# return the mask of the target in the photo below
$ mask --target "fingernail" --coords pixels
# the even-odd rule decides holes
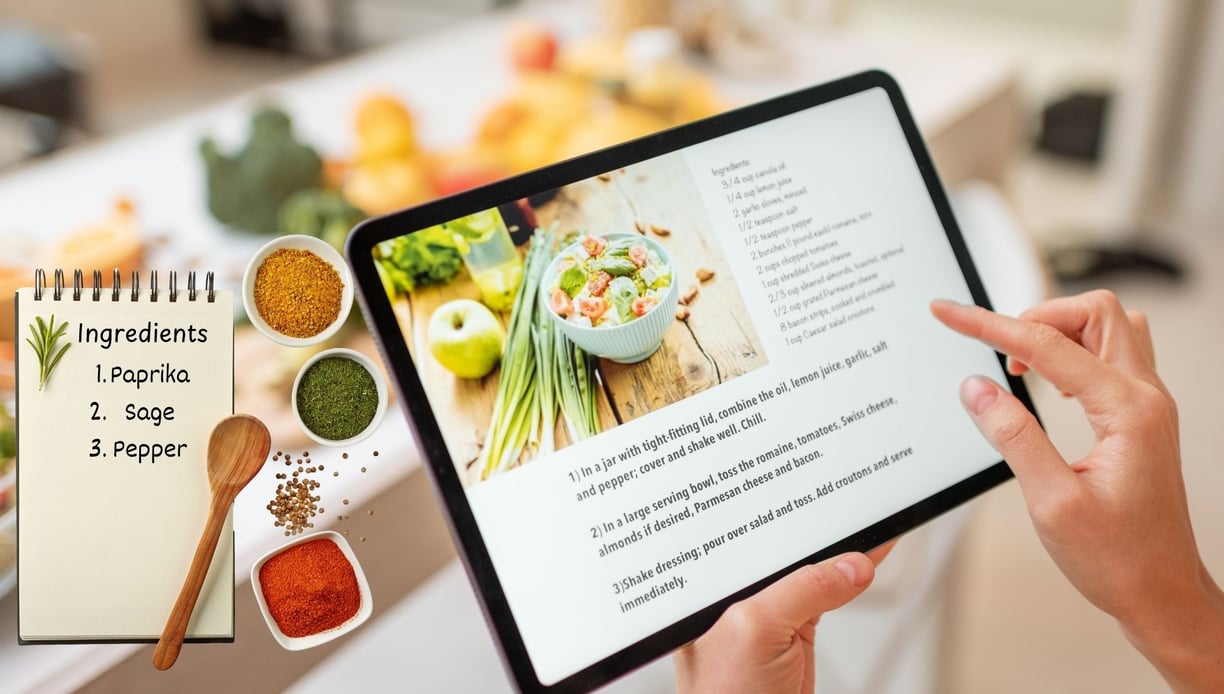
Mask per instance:
[[[961,304],[952,300],[940,298],[931,301],[929,305],[933,308],[938,306],[949,307],[947,308],[963,306]]]
[[[835,564],[835,566],[846,578],[852,585],[857,585],[857,571],[852,563],[845,561],[840,561]]]
[[[984,414],[997,400],[999,395],[998,388],[992,381],[982,376],[972,376],[964,381],[960,390],[960,396],[963,406],[972,414],[976,416]]]

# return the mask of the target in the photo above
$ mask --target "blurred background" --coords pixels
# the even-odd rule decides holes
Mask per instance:
[[[1209,569],[1224,577],[1222,431],[1216,410],[1224,369],[1211,351],[1224,337],[1224,4],[1207,0],[715,0],[556,2],[493,0],[27,0],[0,0],[0,296],[8,296],[43,261],[70,267],[150,262],[219,267],[225,282],[241,277],[241,260],[264,239],[236,236],[208,198],[209,167],[197,149],[206,136],[237,152],[254,111],[274,105],[291,116],[296,136],[323,156],[318,188],[347,204],[340,213],[318,211],[306,230],[323,236],[329,220],[383,213],[755,100],[875,65],[890,70],[901,82],[957,208],[980,264],[997,279],[999,306],[1013,313],[1042,298],[1105,286],[1150,316],[1161,370],[1180,404],[1185,470],[1195,528]],[[952,692],[1152,692],[1165,685],[1112,624],[1068,587],[1033,536],[1017,487],[1010,484],[989,493],[915,542],[879,595],[880,620],[835,626],[843,648],[875,643],[874,660],[842,660],[833,644],[823,657],[825,691]],[[410,461],[366,491],[365,505],[380,507],[380,536],[361,554],[373,584],[385,586],[375,620],[346,642],[300,654],[279,653],[256,637],[251,656],[220,673],[201,665],[174,688],[214,691],[228,682],[252,690],[328,691],[344,685],[408,692],[507,689],[422,472]],[[105,647],[16,649],[10,636],[0,641],[0,690],[15,675],[17,691],[125,691],[155,689],[145,651]],[[1086,451],[1093,438],[1077,408],[1037,379],[1031,382],[1037,406],[1054,440],[1069,457]],[[11,572],[12,515],[0,523],[0,624],[12,624]],[[12,316],[0,308],[0,392],[12,388]],[[664,663],[615,685],[625,691],[667,691],[669,674]],[[926,628],[889,613],[910,601]],[[11,485],[12,464],[0,449],[0,480]],[[239,628],[258,633],[264,626],[244,618],[240,602]],[[228,662],[215,646],[209,664]]]

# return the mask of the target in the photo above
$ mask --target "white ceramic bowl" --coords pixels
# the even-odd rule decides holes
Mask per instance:
[[[261,612],[273,636],[283,648],[293,651],[306,649],[329,642],[357,628],[371,616],[373,610],[371,593],[368,582],[349,544],[341,534],[333,531],[322,531],[297,538],[264,555],[251,568],[251,583]],[[328,630],[304,637],[290,637],[283,633],[270,613],[259,578],[260,570],[269,559],[294,546],[307,542],[321,539],[327,539],[333,541],[343,553],[353,568],[360,593],[361,603],[355,615],[345,622]]]
[[[243,277],[243,302],[246,313],[251,323],[268,338],[280,344],[293,347],[300,347],[316,344],[334,335],[344,323],[352,307],[354,292],[352,273],[340,254],[331,245],[320,239],[305,235],[289,235],[275,238],[259,249],[248,264]],[[254,297],[254,288],[257,272],[269,255],[280,249],[290,249],[310,251],[332,266],[338,274],[343,285],[339,312],[335,320],[319,334],[305,338],[292,337],[277,331],[267,324],[256,307]]]
[[[661,345],[668,330],[675,321],[675,312],[679,301],[678,278],[675,266],[669,253],[656,240],[637,234],[625,233],[601,234],[609,241],[630,236],[639,239],[650,249],[655,251],[672,272],[672,282],[659,304],[643,316],[621,325],[601,327],[587,327],[573,323],[558,315],[549,308],[549,314],[563,334],[588,353],[620,363],[637,363],[651,356]],[[549,305],[550,290],[557,282],[558,274],[557,267],[564,255],[578,245],[580,241],[559,252],[546,270],[540,291],[540,300]]]
[[[366,439],[376,430],[385,414],[388,404],[388,390],[381,372],[373,361],[360,352],[346,348],[335,348],[322,351],[308,360],[299,371],[294,381],[291,398],[292,410],[299,427],[313,440],[321,445],[337,447],[353,445]],[[342,440],[332,440],[321,437],[304,424],[298,409],[298,389],[304,374],[317,362],[328,357],[347,358],[360,364],[372,377],[377,388],[378,402],[373,418],[362,432],[350,438]]]

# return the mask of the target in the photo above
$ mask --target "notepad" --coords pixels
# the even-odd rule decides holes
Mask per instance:
[[[138,274],[124,287],[116,270],[107,287],[96,270],[90,282],[77,270],[70,284],[58,271],[50,284],[39,270],[33,285],[16,293],[17,367],[17,471],[19,640],[22,644],[88,642],[156,642],[174,605],[206,520],[210,497],[205,454],[210,431],[233,410],[233,293],[214,290],[210,272],[203,288],[196,288],[194,272],[182,288],[173,272],[166,287],[159,288],[156,272],[142,289]],[[187,633],[187,641],[232,641],[234,632],[234,573],[232,519],[228,519]]]

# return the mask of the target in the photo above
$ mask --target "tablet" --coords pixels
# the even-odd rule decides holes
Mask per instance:
[[[977,431],[958,401],[958,386],[968,376],[982,373],[1008,386],[1032,409],[1021,381],[1006,375],[1000,355],[939,325],[927,310],[932,298],[989,304],[939,182],[897,83],[876,70],[773,99],[363,223],[350,236],[347,250],[360,296],[508,671],[523,691],[576,691],[596,687],[699,636],[731,605],[799,566],[848,550],[867,550],[1010,478],[1010,471]]]

